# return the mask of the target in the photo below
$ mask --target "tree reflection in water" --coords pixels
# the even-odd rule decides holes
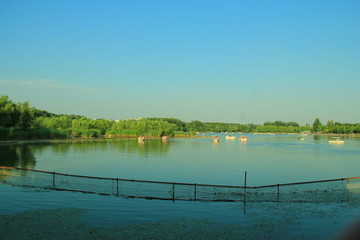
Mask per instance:
[[[16,167],[23,168],[34,169],[36,165],[36,160],[33,147],[28,145],[22,145],[18,146],[4,146],[0,147],[0,166]]]
[[[136,141],[119,142],[114,145],[114,147],[122,152],[131,153],[137,153],[144,156],[151,155],[162,155],[166,154],[169,150],[169,148],[170,142],[157,139],[149,139],[151,140],[146,140],[142,143],[134,142]]]
[[[70,151],[79,152],[86,152],[90,151],[107,152],[111,149],[124,153],[138,154],[143,156],[154,155],[162,155],[167,154],[172,141],[163,141],[159,139],[151,139],[145,140],[143,144],[139,144],[137,140],[131,139],[114,139],[108,140],[104,139],[102,140],[82,140],[62,142],[57,142],[41,144],[28,144],[0,146],[0,166],[17,167],[22,168],[35,169],[36,165],[36,154],[40,153],[46,149],[49,149],[56,154],[66,154]]]

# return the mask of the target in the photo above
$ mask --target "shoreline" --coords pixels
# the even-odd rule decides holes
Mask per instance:
[[[81,137],[77,138],[55,139],[42,139],[14,140],[0,141],[0,146],[22,145],[31,144],[48,144],[69,143],[73,143],[86,141],[89,142],[112,141],[110,140],[124,139],[131,140],[129,139],[135,140],[139,137],[136,136],[119,136],[115,137],[111,137],[113,138],[105,137]],[[175,137],[171,137],[174,138],[202,138],[202,136],[177,136]],[[161,137],[146,137],[145,141],[146,140],[161,140]]]
[[[0,146],[22,145],[31,144],[48,144],[69,143],[73,143],[85,141],[103,141],[121,139],[133,139],[133,140],[137,139],[137,136],[117,136],[115,137],[81,137],[77,138],[55,139],[32,139],[26,140],[24,139],[20,140],[16,140],[0,141]],[[308,136],[338,136],[352,138],[360,138],[359,134],[338,134],[330,133],[326,134],[322,133],[316,133],[314,134],[305,134]],[[196,135],[194,136],[178,136],[172,137],[173,139],[180,138],[207,138],[210,136]],[[298,133],[249,133],[251,134],[258,135],[262,134],[267,135],[271,134],[294,135],[302,135]],[[151,140],[157,140],[155,139],[161,140],[161,137],[146,137],[146,139]]]

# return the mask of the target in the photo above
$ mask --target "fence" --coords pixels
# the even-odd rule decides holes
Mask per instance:
[[[244,186],[210,185],[204,184],[182,183],[138,180],[84,176],[44,171],[10,167],[0,167],[0,179],[3,183],[15,186],[63,191],[69,191],[107,195],[129,198],[159,199],[164,200],[207,201],[231,201],[254,202],[271,202],[275,201],[284,202],[330,202],[347,201],[360,199],[360,177],[344,178],[326,180],[292,183],[258,186],[246,186],[246,172]]]

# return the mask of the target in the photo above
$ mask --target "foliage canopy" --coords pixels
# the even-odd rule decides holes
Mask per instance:
[[[312,126],[301,126],[295,122],[285,122],[280,120],[273,122],[267,121],[262,125],[212,122],[203,122],[196,120],[187,123],[175,118],[147,118],[118,120],[96,119],[91,119],[86,117],[73,114],[56,114],[43,110],[31,108],[29,102],[19,103],[15,103],[10,100],[8,96],[0,96],[0,140],[14,139],[45,138],[86,137],[91,137],[108,136],[112,137],[121,136],[133,136],[144,135],[158,137],[165,135],[174,136],[174,135],[185,136],[193,135],[196,132],[242,132],[247,133],[251,132],[258,133],[299,133],[305,131],[311,131],[315,133],[328,133],[345,134],[360,133],[360,123],[356,124],[341,123],[330,120],[323,126],[317,117]]]

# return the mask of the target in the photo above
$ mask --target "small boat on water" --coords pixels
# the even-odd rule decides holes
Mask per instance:
[[[145,137],[146,136],[142,135],[138,137],[138,143],[144,143]]]
[[[212,139],[213,144],[214,143],[218,143],[219,141],[219,140],[218,136],[213,136]]]
[[[304,137],[300,137],[302,136],[298,137],[298,140],[303,141],[304,141]]]
[[[238,139],[242,142],[247,142],[247,138],[244,136],[242,136]]]
[[[344,140],[343,140],[339,137],[333,137],[332,139],[328,141],[329,143],[334,144],[344,144]]]
[[[169,136],[165,135],[161,137],[161,139],[163,143],[167,143],[169,139]]]
[[[236,137],[229,134],[229,136],[228,134],[225,138],[228,140],[232,140],[237,138]]]

